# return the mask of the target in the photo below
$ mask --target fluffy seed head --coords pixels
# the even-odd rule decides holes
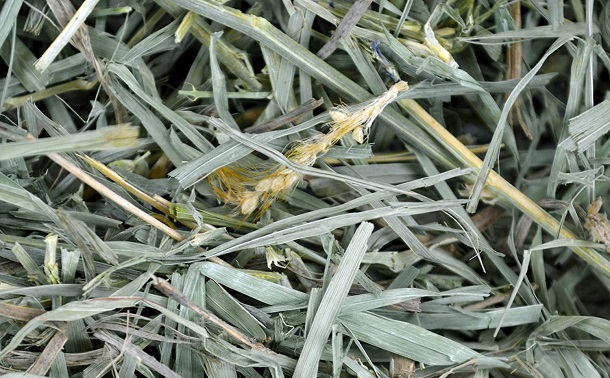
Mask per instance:
[[[255,186],[255,190],[259,192],[266,192],[272,190],[274,178],[273,177],[269,177],[262,180]]]
[[[334,122],[341,122],[346,120],[349,117],[349,115],[338,109],[336,110],[331,110],[330,109],[329,114],[331,118]]]
[[[584,225],[584,227],[590,234],[593,241],[600,243],[604,243],[610,250],[610,223],[605,213],[599,213],[603,205],[602,198],[598,197],[587,209],[587,219]]]
[[[235,203],[243,215],[250,215],[258,209],[259,215],[267,209],[279,197],[294,188],[302,178],[300,174],[285,166],[245,167],[238,163],[228,167],[222,167],[208,177],[212,189],[217,196],[226,203]],[[312,166],[320,155],[325,153],[344,136],[350,134],[356,142],[362,144],[374,120],[383,110],[401,92],[408,89],[408,83],[401,81],[393,85],[386,93],[357,110],[351,111],[344,107],[337,107],[328,111],[332,121],[328,124],[330,131],[326,134],[320,134],[298,142],[286,153],[286,157],[294,163],[304,166]]]
[[[360,127],[356,128],[355,128],[352,133],[352,138],[359,144],[363,144],[364,142],[364,132],[362,128]]]
[[[258,206],[259,202],[259,196],[258,192],[247,191],[242,193],[238,200],[240,211],[243,215],[248,215],[254,212]]]

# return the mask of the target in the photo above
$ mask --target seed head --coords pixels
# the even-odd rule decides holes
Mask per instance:
[[[334,122],[341,122],[346,120],[349,116],[341,110],[338,108],[335,110],[331,110],[330,109],[329,114],[331,118]]]
[[[273,186],[274,181],[274,177],[269,177],[260,181],[255,187],[256,191],[260,192],[264,192],[271,191]]]
[[[244,215],[248,215],[254,212],[257,208],[259,204],[259,192],[247,191],[240,194],[240,196],[237,201],[240,209],[240,212]]]
[[[352,138],[359,144],[363,144],[364,142],[364,132],[362,128],[360,127],[356,128],[355,128],[352,133]]]
[[[287,167],[280,165],[273,166],[245,167],[238,163],[230,166],[220,168],[207,178],[216,196],[226,203],[235,203],[243,215],[250,215],[258,209],[259,215],[270,207],[273,202],[293,189],[302,178],[300,174]],[[328,125],[330,129],[327,134],[319,134],[298,142],[286,153],[286,157],[294,163],[305,166],[312,166],[318,157],[326,152],[343,137],[350,134],[355,141],[362,144],[374,120],[393,99],[402,91],[408,89],[407,83],[400,81],[394,85],[381,96],[357,110],[351,112],[344,107],[338,107],[330,110],[329,113],[332,120]]]
[[[606,244],[606,245],[610,250],[610,223],[605,213],[600,213],[603,203],[602,197],[598,197],[587,209],[587,219],[584,225],[584,227],[590,234],[593,241]]]

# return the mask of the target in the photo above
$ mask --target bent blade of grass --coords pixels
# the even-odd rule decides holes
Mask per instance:
[[[167,155],[170,160],[176,167],[180,167],[183,163],[184,156],[180,150],[168,137],[168,133],[162,121],[153,113],[147,108],[127,89],[122,86],[116,79],[108,78],[107,82],[107,86],[117,99],[132,113],[138,118],[145,129],[162,151]]]
[[[521,93],[535,76],[538,71],[542,68],[548,57],[564,45],[574,38],[569,35],[561,37],[554,42],[535,66],[525,76],[513,90],[509,96],[504,106],[496,127],[487,153],[471,194],[471,197],[467,207],[467,211],[474,212],[478,206],[479,201],[485,184],[490,171],[497,160],[500,151],[501,143],[512,107],[517,101]]]
[[[569,120],[578,115],[582,105],[583,95],[585,88],[585,79],[587,71],[588,62],[590,61],[594,43],[589,39],[585,42],[580,42],[574,56],[571,66],[569,88],[570,88],[565,111],[563,117],[562,129],[556,137],[560,143],[569,136]],[[565,168],[568,160],[573,157],[562,148],[556,148],[547,187],[547,195],[551,198],[555,196],[555,192],[559,184],[559,175]]]
[[[152,95],[148,93],[142,88],[133,74],[126,66],[120,64],[112,63],[107,66],[107,70],[117,78],[124,82],[140,99],[148,104],[155,109],[169,121],[173,123],[201,152],[209,152],[212,148],[211,143],[206,139],[188,122],[174,111],[166,106],[157,94]]]
[[[587,25],[583,23],[567,23],[554,30],[552,26],[542,26],[508,31],[481,36],[469,37],[460,37],[459,39],[464,42],[483,44],[486,43],[495,44],[513,40],[528,39],[551,38],[564,38],[569,36],[586,35],[587,33]],[[599,30],[596,26],[594,32],[598,34]]]
[[[233,74],[242,81],[248,90],[258,91],[263,88],[262,84],[258,82],[257,78],[251,70],[247,61],[248,57],[244,56],[244,52],[238,52],[238,48],[221,39],[216,42],[216,51],[219,61]],[[205,46],[209,47],[213,32],[213,28],[207,22],[203,20],[201,16],[197,16],[190,30],[191,34]]]
[[[225,320],[258,340],[264,340],[266,336],[261,322],[254,317],[251,313],[246,310],[242,304],[216,282],[213,280],[206,281],[206,306]]]
[[[221,245],[206,252],[206,256],[216,256],[247,248],[254,248],[259,246],[280,244],[295,240],[319,235],[346,226],[383,217],[413,215],[445,210],[452,207],[460,206],[464,201],[437,201],[428,203],[405,203],[396,208],[389,206],[353,213],[331,216],[304,224],[296,224],[296,217],[286,219],[285,228],[279,229],[267,226]],[[320,212],[328,214],[330,209],[321,209]]]
[[[36,58],[27,45],[19,38],[14,38],[14,44],[8,43],[2,44],[0,48],[0,54],[2,58],[7,64],[12,58],[14,61],[12,68],[13,72],[25,89],[31,92],[38,91],[42,91],[50,81],[50,75],[48,72],[42,73],[33,67],[36,60]]]
[[[218,283],[262,302],[273,305],[290,304],[300,304],[304,303],[308,300],[309,295],[256,277],[242,270],[229,268],[211,262],[195,263],[191,269],[206,277],[214,280]]]
[[[290,60],[283,58],[280,61],[279,68],[277,72],[276,84],[274,87],[274,100],[284,114],[297,108],[297,102],[294,90],[293,89],[295,79],[296,67]],[[304,25],[304,18],[303,12],[295,11],[290,15],[286,32],[290,36],[297,36]]]
[[[211,35],[209,50],[209,55],[212,78],[214,104],[219,117],[228,125],[237,129],[239,128],[237,124],[231,115],[229,109],[229,103],[227,93],[226,80],[225,76],[220,67],[217,57],[217,42],[223,34],[222,32],[216,32]]]
[[[9,34],[13,26],[17,21],[17,17],[20,9],[24,1],[22,0],[9,0],[5,1],[0,12],[0,45],[4,45],[5,41]]]
[[[300,378],[312,377],[317,375],[319,361],[324,347],[327,343],[332,327],[336,321],[342,305],[353,282],[367,247],[367,242],[371,235],[374,227],[371,223],[364,222],[357,229],[338,266],[336,271],[323,296],[315,316],[313,320],[294,373],[294,377]]]
[[[339,318],[343,326],[359,340],[391,352],[428,365],[450,365],[462,363],[475,358],[482,365],[501,367],[508,367],[500,359],[486,357],[459,343],[415,325],[405,322],[390,319],[365,312],[355,314],[343,315]]]
[[[300,106],[293,111],[297,110],[313,98],[313,88],[311,76],[304,72],[299,71],[299,82]],[[304,13],[303,27],[302,28],[298,39],[300,44],[309,49],[312,29],[315,19],[315,14],[312,12],[305,9],[301,9]],[[303,121],[313,118],[313,111],[304,111],[300,119]]]
[[[44,216],[49,220],[56,224],[59,224],[59,220],[53,208],[46,204],[40,199],[29,192],[0,172],[0,200],[17,207],[29,210],[40,214]]]
[[[536,329],[529,337],[528,343],[535,343],[538,338],[549,336],[555,333],[559,333],[569,328],[578,329],[598,338],[610,344],[610,321],[602,318],[589,316],[554,316]]]
[[[174,33],[177,27],[177,22],[173,22],[163,28],[158,30],[151,34],[127,51],[121,58],[119,62],[129,66],[141,66],[142,58],[148,56],[166,51],[169,51],[175,48],[176,44],[174,41]]]
[[[26,271],[28,275],[28,280],[32,281],[33,280],[38,281],[39,284],[45,284],[45,274],[27,252],[19,243],[15,243],[11,250],[15,256],[17,260]]]

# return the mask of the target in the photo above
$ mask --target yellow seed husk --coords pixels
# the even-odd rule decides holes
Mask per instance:
[[[264,192],[271,191],[274,185],[274,178],[269,177],[260,181],[255,187],[256,191],[260,192]]]
[[[364,142],[364,132],[362,128],[358,127],[359,128],[355,128],[352,133],[352,138],[359,144],[363,144]]]
[[[584,225],[584,227],[590,234],[593,241],[606,244],[610,249],[610,223],[605,213],[599,213],[603,204],[602,198],[598,197],[587,209],[587,219]]]
[[[236,204],[242,215],[250,215],[258,209],[258,215],[267,210],[276,199],[290,192],[299,182],[302,178],[300,174],[282,165],[244,168],[239,162],[228,167],[223,167],[217,170],[207,178],[215,195],[224,202]],[[312,166],[318,157],[326,152],[343,137],[350,134],[356,142],[363,143],[374,120],[382,112],[385,107],[397,97],[399,93],[408,89],[408,84],[402,81],[395,84],[383,94],[366,105],[355,111],[349,111],[344,107],[337,107],[329,111],[332,121],[327,124],[331,130],[326,134],[320,134],[298,142],[293,145],[285,155],[288,159],[297,164],[307,166]]]
[[[240,199],[239,197],[240,209],[241,213],[245,215],[249,215],[255,211],[259,204],[259,196],[258,192],[245,191],[247,192],[241,193]]]

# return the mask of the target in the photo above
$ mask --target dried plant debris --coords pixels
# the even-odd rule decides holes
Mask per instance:
[[[279,165],[245,166],[238,162],[230,166],[221,167],[209,176],[208,180],[216,196],[226,203],[236,204],[242,215],[250,215],[258,209],[259,215],[266,210],[279,198],[290,193],[298,182],[302,179],[302,175],[286,166]],[[399,93],[408,89],[408,84],[404,82],[397,82],[387,92],[373,101],[357,110],[351,110],[346,107],[334,108],[330,110],[331,122],[327,124],[329,131],[324,134],[319,134],[304,140],[296,141],[285,155],[291,161],[299,165],[312,166],[318,157],[324,154],[342,138],[349,134],[357,144],[362,144],[368,135],[373,122],[388,104],[395,99]]]
[[[610,222],[607,217],[606,213],[600,213],[603,203],[602,197],[599,197],[587,208],[587,218],[584,227],[590,234],[593,241],[605,244],[610,250]]]
[[[606,377],[610,375],[610,224],[607,219],[610,112],[610,7],[603,1],[364,0],[224,1],[208,0],[114,1],[5,0],[0,7],[0,375],[68,377],[515,377]]]

